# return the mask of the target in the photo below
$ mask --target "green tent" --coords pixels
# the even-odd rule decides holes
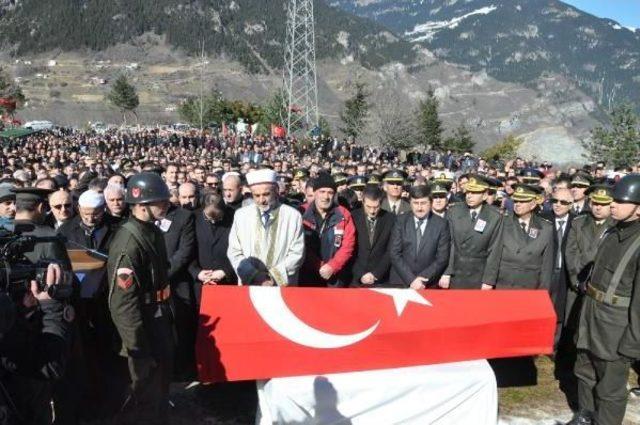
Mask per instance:
[[[26,128],[10,128],[12,129],[7,129],[3,131],[0,131],[0,139],[16,138],[20,138],[28,136],[37,132],[33,130]]]

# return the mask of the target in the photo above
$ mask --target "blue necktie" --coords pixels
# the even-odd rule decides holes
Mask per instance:
[[[268,212],[263,212],[262,215],[263,226],[266,228],[268,224],[270,216]]]

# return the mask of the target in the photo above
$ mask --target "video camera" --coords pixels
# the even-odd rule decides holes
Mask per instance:
[[[51,298],[61,300],[69,298],[74,290],[70,282],[63,282],[47,287],[46,278],[48,265],[56,262],[52,260],[44,260],[34,264],[26,258],[25,253],[32,251],[38,243],[59,242],[64,242],[63,236],[41,237],[17,234],[4,229],[0,231],[0,292],[9,293],[13,298],[30,291],[32,281],[36,281],[40,291],[46,291]]]

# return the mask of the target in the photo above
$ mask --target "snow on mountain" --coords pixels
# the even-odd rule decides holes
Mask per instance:
[[[457,27],[462,21],[471,16],[476,15],[486,15],[496,10],[496,6],[492,5],[477,9],[458,17],[443,21],[430,21],[423,24],[417,25],[410,31],[405,32],[405,34],[411,41],[416,42],[431,40],[438,31],[446,28],[453,29]]]

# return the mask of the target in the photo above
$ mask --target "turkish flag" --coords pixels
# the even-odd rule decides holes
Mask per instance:
[[[479,291],[388,289],[353,289],[239,286],[205,286],[202,292],[200,323],[196,348],[200,381],[215,382],[359,371],[483,359],[521,356],[552,353],[556,317],[547,290]]]

